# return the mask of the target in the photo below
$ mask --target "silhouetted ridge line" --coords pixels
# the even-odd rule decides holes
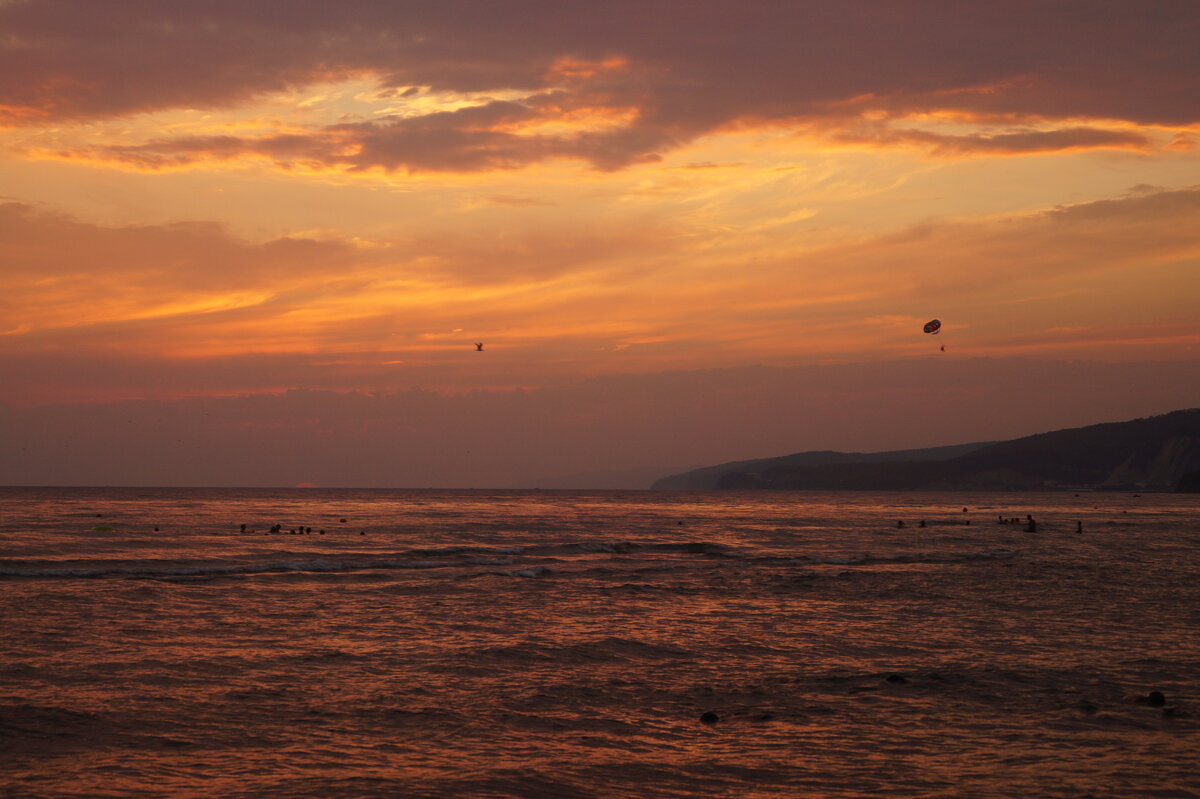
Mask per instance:
[[[880,490],[1010,490],[1055,489],[1200,491],[1200,409],[1188,409],[1151,417],[1048,432],[1007,441],[878,453],[807,452],[776,458],[728,463],[663,478],[651,487],[661,489]]]

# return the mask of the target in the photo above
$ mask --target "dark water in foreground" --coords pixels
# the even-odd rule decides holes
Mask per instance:
[[[1170,495],[335,491],[308,490],[0,489],[0,796],[764,797],[831,796],[1200,796],[1200,497]],[[1037,534],[995,519],[1028,513],[1040,522]],[[1160,690],[1175,715],[1136,699]]]

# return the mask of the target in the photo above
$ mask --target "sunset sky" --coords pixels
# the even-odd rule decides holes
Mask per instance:
[[[505,486],[589,471],[663,470],[812,449],[889,449],[1001,438],[1200,405],[1200,5],[1193,0],[928,2],[534,2],[345,0],[338,2],[0,0],[0,446],[0,483]],[[935,316],[945,325],[936,339],[920,331]]]

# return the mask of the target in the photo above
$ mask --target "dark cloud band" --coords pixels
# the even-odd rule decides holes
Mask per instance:
[[[283,7],[212,0],[157,5],[121,0],[98,4],[76,0],[30,0],[0,6],[0,124],[20,125],[100,118],[171,108],[236,106],[273,91],[368,74],[400,92],[416,84],[442,91],[527,91],[524,103],[497,103],[419,118],[328,128],[297,137],[156,141],[112,153],[149,166],[250,152],[277,160],[304,159],[356,168],[466,171],[514,167],[551,157],[580,158],[606,170],[654,158],[677,145],[734,123],[817,123],[874,111],[895,115],[948,111],[1043,120],[1116,119],[1141,124],[1185,125],[1200,120],[1200,6],[1190,0],[1155,0],[1140,3],[1008,0],[982,4],[930,0],[908,3],[868,0],[851,4],[663,0],[597,3],[513,2],[292,2]],[[1010,152],[1092,146],[1141,146],[1136,134],[1096,131],[1074,123],[1058,131],[947,138],[928,143],[942,152]],[[623,128],[561,136],[516,135],[507,127],[523,118],[557,119],[584,105],[629,113]],[[919,136],[901,131],[890,136],[911,144]]]

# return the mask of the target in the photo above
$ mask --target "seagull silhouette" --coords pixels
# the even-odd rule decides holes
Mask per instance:
[[[475,343],[476,351],[483,351],[484,345],[482,342],[477,342]]]

